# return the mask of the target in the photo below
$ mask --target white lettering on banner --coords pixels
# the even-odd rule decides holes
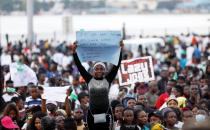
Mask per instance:
[[[122,61],[120,71],[119,69],[119,73],[118,71],[119,77],[120,85],[128,85],[137,82],[147,82],[153,80],[154,80],[154,72],[153,68],[152,59],[151,57],[143,57],[135,59],[127,60]]]

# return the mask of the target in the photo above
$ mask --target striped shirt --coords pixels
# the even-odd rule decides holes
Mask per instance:
[[[30,108],[34,106],[41,106],[41,99],[39,98],[34,99],[30,96],[31,97],[27,97],[25,103],[25,108]]]

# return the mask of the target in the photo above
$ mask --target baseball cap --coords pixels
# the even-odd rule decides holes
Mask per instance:
[[[155,111],[151,113],[150,112],[148,116],[149,118],[153,116],[157,117],[162,118],[162,114],[161,111],[157,110]]]
[[[8,129],[14,129],[19,128],[18,125],[14,124],[14,123],[10,117],[8,116],[6,116],[2,118],[1,121],[2,126]]]

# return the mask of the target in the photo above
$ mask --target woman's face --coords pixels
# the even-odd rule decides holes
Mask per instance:
[[[176,97],[180,96],[178,92],[175,88],[172,88],[171,92],[174,96],[175,94],[175,98]]]
[[[101,65],[96,65],[96,67],[94,69],[94,74],[93,72],[94,76],[94,77],[98,78],[102,78],[104,76],[105,72],[105,68]]]
[[[167,103],[167,107],[177,108],[178,106],[177,102],[173,100],[171,100]]]
[[[137,102],[140,103],[145,104],[146,100],[145,96],[143,95],[139,95],[141,96],[138,96]]]
[[[22,99],[21,99],[16,103],[18,104],[16,104],[19,110],[22,110],[24,108],[24,104]]]
[[[132,124],[132,123],[134,119],[134,114],[132,110],[125,110],[124,113],[124,121],[128,124]]]
[[[151,117],[150,118],[150,124],[162,123],[161,122],[161,121],[159,117],[153,116]]]
[[[116,107],[115,110],[115,114],[114,112],[115,117],[117,120],[122,119],[122,113],[124,108],[122,107]]]
[[[40,118],[36,118],[35,121],[35,126],[37,130],[41,130],[41,119]]]
[[[198,111],[198,108],[196,107],[195,106],[192,110],[194,116],[197,115]]]
[[[139,112],[137,116],[139,117],[137,117],[138,119],[138,124],[142,124],[143,125],[147,123],[148,117],[146,113],[144,112],[146,111],[143,111]]]
[[[190,87],[189,86],[185,86],[184,89],[183,93],[184,91],[184,95],[188,95],[186,96],[190,95]]]
[[[171,126],[175,125],[177,121],[177,117],[175,112],[169,112],[166,119],[166,123],[167,123]]]
[[[17,114],[14,110],[12,110],[9,112],[9,116],[13,119],[16,118]]]
[[[135,104],[136,106],[136,101],[134,99],[130,99],[129,101],[128,99],[127,106],[129,108],[134,108]]]
[[[198,86],[196,85],[191,85],[190,91],[191,89],[191,95],[197,95],[199,91],[198,88]]]

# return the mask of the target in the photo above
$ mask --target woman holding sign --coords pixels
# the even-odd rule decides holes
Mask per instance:
[[[110,86],[116,75],[120,66],[121,61],[122,57],[122,54],[120,54],[118,65],[113,67],[110,72],[106,75],[105,75],[107,71],[106,65],[102,62],[96,62],[93,67],[93,70],[92,75],[86,71],[84,67],[82,65],[77,55],[76,50],[77,46],[75,42],[72,47],[73,55],[76,66],[77,66],[80,73],[86,82],[88,86],[89,90],[89,98],[90,96],[89,108],[87,118],[88,129],[91,130],[111,130],[112,128],[113,122],[113,118],[111,109],[109,105],[108,93],[109,91]],[[122,49],[123,44],[121,41],[120,45]]]

